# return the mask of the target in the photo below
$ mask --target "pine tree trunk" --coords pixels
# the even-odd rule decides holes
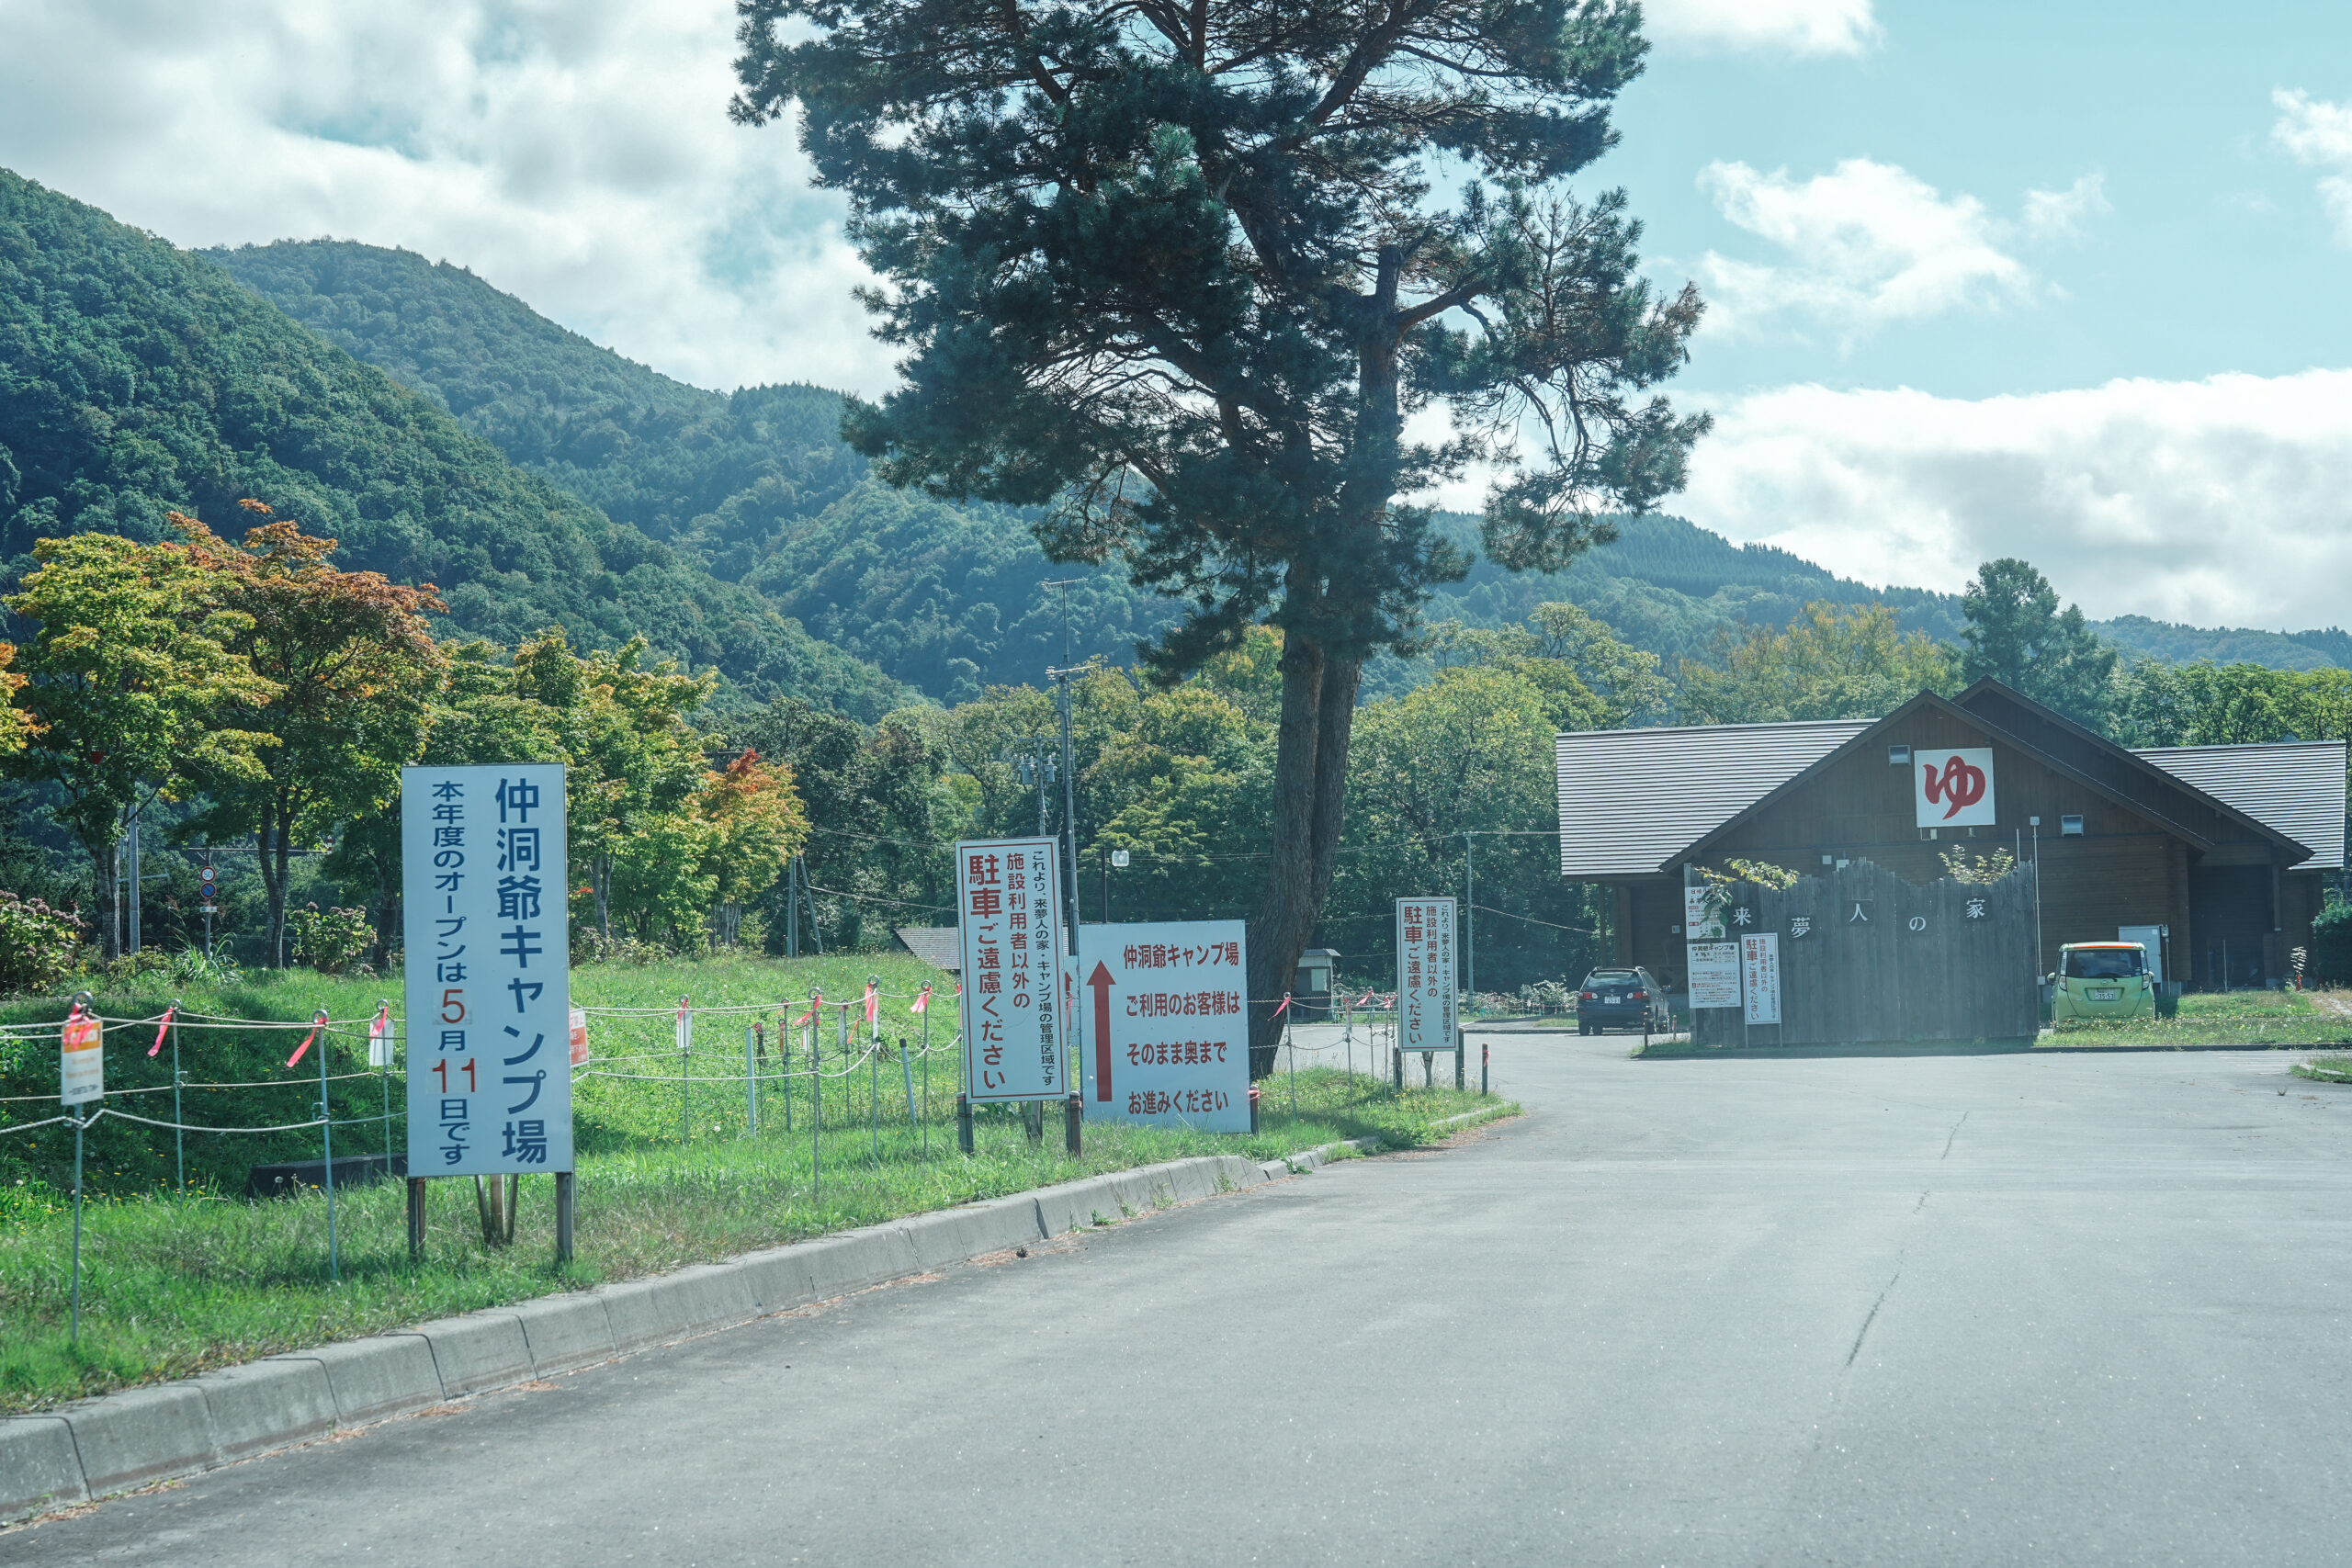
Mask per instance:
[[[1272,856],[1266,886],[1248,931],[1251,1077],[1260,1079],[1271,1073],[1283,1024],[1278,1014],[1282,998],[1291,990],[1299,955],[1313,934],[1329,895],[1344,812],[1346,769],[1362,667],[1360,660],[1332,660],[1306,637],[1287,636],[1283,658],[1283,693],[1274,777]]]

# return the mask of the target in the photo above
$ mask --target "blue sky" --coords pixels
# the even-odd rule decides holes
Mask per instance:
[[[2323,174],[2278,143],[2274,93],[2300,89],[2324,100],[2352,98],[2352,6],[2270,3],[2212,6],[1883,3],[1852,51],[1806,54],[1770,43],[1742,50],[1668,40],[1620,110],[1623,141],[1605,166],[1649,223],[1649,253],[1661,272],[1706,278],[1706,256],[1786,266],[1788,252],[1735,221],[1698,172],[1723,163],[1808,182],[1855,158],[1901,168],[1943,198],[1981,202],[1991,245],[2031,274],[2017,288],[1981,280],[1948,306],[1861,327],[1796,307],[1707,345],[1690,372],[1694,384],[1732,392],[1805,379],[1837,387],[1911,386],[1951,397],[2053,390],[2127,377],[2192,378],[2229,370],[2268,376],[2352,362],[2352,312],[2337,307],[2352,258],[2315,186]],[[2099,194],[2067,233],[2028,223],[2028,191],[2065,192],[2088,176]],[[1784,7],[1830,14],[1845,6]]]
[[[2342,304],[2352,257],[2352,6],[2245,0],[2233,6],[1834,0],[1651,0],[1652,66],[1620,106],[1623,143],[1581,186],[1628,187],[1661,280],[1698,279],[1712,312],[1677,394],[1718,416],[1672,509],[1735,538],[1775,543],[1866,581],[1958,589],[1984,558],[2023,554],[2090,613],[2290,628],[2345,622],[2341,584],[2352,579],[2352,315]],[[862,276],[832,197],[811,190],[787,130],[729,124],[732,17],[728,0],[418,0],[393,6],[317,0],[0,0],[0,163],[185,245],[336,234],[466,265],[567,325],[684,379],[718,388],[788,378],[877,392],[892,373],[849,294]]]

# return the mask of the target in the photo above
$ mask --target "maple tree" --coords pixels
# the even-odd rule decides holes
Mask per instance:
[[[214,836],[251,833],[256,845],[266,903],[266,963],[282,965],[289,874],[295,850],[312,847],[338,826],[397,796],[401,767],[416,760],[424,745],[429,702],[439,688],[446,660],[427,631],[425,614],[443,607],[433,587],[398,585],[376,571],[342,571],[328,561],[338,541],[306,534],[291,520],[275,518],[266,503],[248,500],[240,504],[262,521],[232,546],[187,513],[169,514],[191,560],[211,579],[208,591],[239,620],[227,643],[269,687],[266,698],[232,705],[233,723],[266,738],[249,768],[210,770],[204,783],[209,804],[198,823]]]

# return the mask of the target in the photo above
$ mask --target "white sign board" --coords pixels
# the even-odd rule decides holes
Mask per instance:
[[[1685,886],[1685,913],[1684,934],[1687,942],[1722,941],[1726,935],[1721,910],[1712,905],[1713,889],[1703,884]]]
[[[1745,933],[1739,938],[1741,979],[1747,1025],[1778,1025],[1781,1021],[1781,981],[1778,964],[1778,932]]]
[[[409,1173],[417,1177],[572,1170],[565,771],[560,764],[403,768],[401,804],[408,1059]]]
[[[1996,822],[1994,784],[1994,756],[1990,747],[1940,750],[1914,749],[1913,789],[1917,825],[1922,828],[1993,825]]]
[[[978,1102],[1057,1099],[1068,1093],[1061,1008],[1068,994],[1055,839],[959,841],[956,854],[963,994],[961,999],[967,1096]]]
[[[1689,1005],[1694,1010],[1711,1008],[1736,1008],[1741,1005],[1739,944],[1731,941],[1687,943]]]
[[[61,1038],[61,1103],[69,1106],[79,1105],[104,1098],[102,1025],[97,1018],[87,1015],[74,1015],[65,1022]]]
[[[1456,901],[1450,897],[1398,898],[1396,908],[1396,931],[1398,968],[1396,1047],[1403,1050],[1454,1050],[1457,1041]]]
[[[1084,1028],[1083,1101],[1086,1117],[1216,1131],[1248,1132],[1249,1044],[1244,921],[1215,921],[1080,925],[1079,1011]]]

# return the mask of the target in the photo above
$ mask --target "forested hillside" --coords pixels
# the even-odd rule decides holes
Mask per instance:
[[[742,696],[801,694],[870,719],[900,700],[895,682],[815,639],[750,590],[714,581],[677,551],[514,466],[428,400],[323,341],[203,260],[17,175],[0,170],[0,558],[11,581],[22,575],[37,538],[96,531],[155,540],[174,507],[231,530],[249,497],[342,542],[340,564],[439,587],[449,609],[440,627],[512,644],[554,624],[588,647],[639,634],[698,668],[716,665]]]
[[[865,462],[839,440],[840,396],[808,385],[760,386],[725,395],[687,386],[573,334],[468,271],[402,251],[320,240],[207,252],[213,261],[330,342],[431,398],[517,464],[677,549],[720,579],[754,586],[818,635],[943,701],[966,700],[986,684],[1039,681],[1046,665],[1065,662],[1063,591],[1046,584],[1069,577],[1069,654],[1130,660],[1134,642],[1169,619],[1156,599],[1130,588],[1117,572],[1053,568],[1037,548],[1024,518],[995,508],[959,508],[894,491],[867,478]]]
[[[944,702],[966,701],[987,684],[1035,682],[1048,665],[1070,656],[1105,655],[1119,662],[1169,618],[1161,603],[1131,588],[1115,570],[1053,567],[1037,548],[1024,517],[997,508],[951,505],[879,486],[838,436],[840,397],[810,385],[758,386],[726,395],[681,384],[561,327],[468,271],[405,251],[317,240],[204,253],[326,340],[433,400],[515,463],[673,548],[719,579],[754,588],[823,639]],[[1740,546],[1674,516],[1626,520],[1620,537],[1555,575],[1517,576],[1480,559],[1466,581],[1438,594],[1429,617],[1488,627],[1520,624],[1542,602],[1573,601],[1668,663],[1706,657],[1750,626],[1789,624],[1809,602],[1890,604],[1903,628],[1951,641],[1962,620],[1956,594],[1850,581],[1772,546]],[[2244,660],[2284,670],[2352,663],[2352,637],[2339,631],[2289,634],[2192,628],[2127,617],[2096,628],[2128,654],[2174,661]],[[1387,659],[1367,674],[1367,695],[1405,689],[1425,671]],[[1444,522],[1464,543],[1476,544],[1476,519],[1453,515]]]

